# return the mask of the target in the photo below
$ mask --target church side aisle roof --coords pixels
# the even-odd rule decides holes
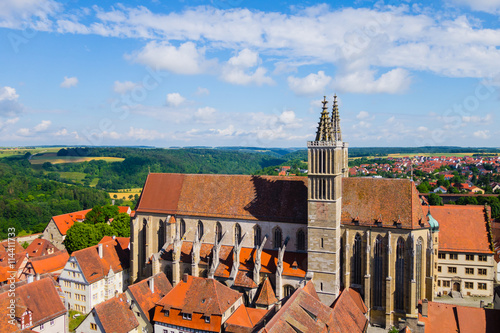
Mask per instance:
[[[252,220],[297,223],[307,224],[307,177],[252,176],[244,175],[157,174],[150,174],[147,179],[137,209],[137,213],[178,214],[176,215]],[[393,227],[412,229],[429,227],[426,216],[421,206],[415,185],[408,179],[343,178],[342,224]]]

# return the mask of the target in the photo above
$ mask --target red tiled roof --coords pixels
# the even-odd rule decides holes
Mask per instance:
[[[19,243],[16,238],[16,240],[15,241],[10,243],[13,248],[14,253],[18,253],[26,251],[25,250]],[[7,251],[9,248],[9,241],[7,240],[5,240],[0,243],[0,253],[2,253],[7,252]]]
[[[149,174],[138,204],[137,212],[171,214],[284,222],[307,223],[307,177],[248,176],[244,175]],[[413,228],[428,227],[426,217],[421,208],[417,191],[414,184],[409,180],[397,179],[343,178],[343,200],[342,223],[356,223],[366,225],[374,225],[376,221],[381,220],[383,226],[392,226],[398,221],[402,228]]]
[[[26,248],[26,252],[28,253],[29,257],[37,257],[49,254],[50,250],[51,251],[55,252],[59,250],[49,241],[45,239],[38,238],[34,240],[33,240],[30,245]]]
[[[263,309],[259,309],[249,308],[242,304],[238,308],[227,320],[225,323],[225,332],[232,333],[250,333],[257,323],[266,315],[268,311]]]
[[[129,249],[130,241],[130,237],[120,237],[104,236],[99,243],[99,244],[104,243],[111,241],[115,239],[118,244],[119,244],[121,249],[124,250]]]
[[[9,272],[9,268],[7,267],[0,266],[0,283],[6,282],[7,280],[10,276]]]
[[[222,314],[232,306],[243,295],[213,279],[195,277],[187,276],[187,282],[181,281],[164,297],[158,302],[155,308],[154,321],[157,321],[173,325],[195,329],[216,332],[220,332]],[[182,320],[182,313],[187,313],[192,315],[192,320]],[[211,316],[210,324],[205,322],[204,316]],[[162,311],[169,310],[170,314],[167,318]]]
[[[163,298],[172,288],[171,284],[163,272],[154,276],[132,285],[128,287],[129,290],[132,295],[144,314],[151,320],[150,315],[150,310],[154,308],[156,302]],[[154,282],[154,293],[151,292],[150,285],[152,278]]]
[[[333,305],[332,318],[338,328],[338,332],[364,332],[367,325],[368,321],[364,314],[363,309],[362,311],[363,306],[359,306],[352,296],[351,292],[347,292],[344,290],[336,299]],[[366,309],[366,306],[363,307]]]
[[[256,300],[255,302],[256,304],[261,305],[268,306],[277,302],[278,301],[276,297],[273,289],[268,278],[266,277],[264,281],[263,281]]]
[[[29,260],[36,274],[41,274],[58,271],[63,269],[65,265],[69,258],[69,255],[66,250],[62,251],[59,251],[52,254],[33,258]]]
[[[470,252],[479,253],[492,253],[488,239],[488,235],[483,206],[463,205],[446,205],[442,206],[430,206],[431,215],[438,221],[440,230],[439,249],[443,251]]]
[[[359,292],[352,288],[349,288],[348,291],[356,304],[363,314],[366,314],[368,309],[363,300]]]
[[[61,235],[66,235],[68,229],[77,221],[81,221],[85,219],[85,215],[92,210],[90,209],[86,209],[88,210],[84,210],[66,214],[59,215],[57,216],[53,216],[52,219],[56,225]]]
[[[76,258],[81,268],[86,280],[90,283],[92,283],[101,279],[108,274],[110,267],[115,273],[121,271],[129,267],[129,257],[130,253],[129,249],[123,250],[120,244],[117,240],[111,240],[104,243],[80,250],[72,253],[72,256]],[[103,257],[100,259],[98,249],[100,245],[102,245],[103,251]]]
[[[119,295],[99,304],[95,306],[94,310],[100,321],[103,327],[105,332],[120,333],[127,333],[138,327],[139,323],[136,318],[132,310],[130,310],[127,300],[124,294],[119,294]]]

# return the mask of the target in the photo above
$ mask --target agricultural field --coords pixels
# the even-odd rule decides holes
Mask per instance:
[[[44,162],[49,162],[53,164],[68,163],[76,163],[89,161],[94,160],[103,160],[107,162],[122,162],[125,158],[109,157],[91,157],[69,156],[59,156],[55,153],[44,153],[42,154],[38,154],[31,157],[30,162],[32,165],[36,165],[46,163]]]
[[[0,158],[8,157],[13,156],[22,156],[28,152],[29,152],[33,155],[35,154],[52,153],[56,153],[61,149],[57,147],[45,147],[43,148],[0,148]]]
[[[135,194],[140,195],[142,190],[142,188],[133,188],[131,189],[127,189],[119,190],[116,192],[109,192],[110,198],[115,199],[120,199],[128,200],[130,199],[130,195],[135,196]],[[117,197],[115,198],[115,194]]]

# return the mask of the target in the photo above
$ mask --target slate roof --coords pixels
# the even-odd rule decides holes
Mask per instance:
[[[76,258],[85,278],[90,284],[103,278],[109,273],[110,267],[116,273],[128,268],[129,266],[129,262],[130,252],[128,248],[123,250],[118,240],[113,239],[97,245],[73,252],[72,256]],[[103,258],[99,258],[98,246],[102,244],[103,252]]]
[[[147,316],[149,320],[152,320],[154,311],[150,311],[154,309],[156,303],[166,295],[172,288],[172,286],[168,279],[163,272],[162,272],[147,279],[141,281],[128,287],[129,290],[137,304],[141,309],[143,313]],[[155,293],[151,292],[150,285],[152,279],[154,281],[154,292]]]
[[[111,333],[126,333],[138,327],[139,323],[136,318],[132,310],[130,310],[125,294],[119,294],[119,295],[99,304],[95,306],[94,310],[93,310],[98,317],[104,329],[104,332]]]
[[[484,206],[474,205],[446,205],[442,206],[430,206],[431,215],[439,222],[440,233],[439,240],[439,251],[465,252],[492,254],[488,237],[488,233],[484,210]]]
[[[289,177],[234,175],[168,174],[149,174],[147,179],[136,210],[139,213],[153,213],[222,218],[299,223],[307,224],[307,177]],[[392,228],[398,223],[398,227],[409,229],[428,227],[427,219],[421,207],[417,189],[412,181],[405,179],[343,178],[343,199],[342,224],[378,225]]]

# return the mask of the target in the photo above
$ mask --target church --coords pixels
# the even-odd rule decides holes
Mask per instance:
[[[162,271],[175,284],[182,280],[183,274],[213,278],[242,293],[247,304],[266,307],[255,299],[264,281],[269,280],[279,301],[311,279],[322,302],[329,307],[344,288],[354,288],[360,292],[368,309],[368,318],[372,324],[389,327],[403,320],[409,322],[418,320],[418,300],[426,298],[432,302],[434,296],[438,242],[438,225],[422,205],[415,184],[408,179],[348,178],[348,144],[342,141],[339,110],[335,95],[330,113],[325,97],[315,139],[307,143],[308,153],[308,177],[184,174],[149,174],[131,222],[131,284]]]

